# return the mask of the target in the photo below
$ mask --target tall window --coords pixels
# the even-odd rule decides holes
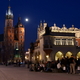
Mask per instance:
[[[45,40],[45,44],[48,45],[48,40]]]
[[[78,41],[76,41],[76,46],[78,46]]]
[[[68,39],[68,45],[72,45],[72,39]]]
[[[66,45],[66,39],[62,39],[62,45]]]
[[[61,45],[60,40],[61,39],[56,39],[56,45]]]
[[[45,48],[48,48],[49,47],[49,43],[48,40],[45,40],[44,45]]]
[[[22,43],[22,40],[21,41]]]

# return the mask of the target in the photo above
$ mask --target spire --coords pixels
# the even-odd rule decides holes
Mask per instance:
[[[18,17],[18,24],[22,23],[21,22],[21,17]]]
[[[8,11],[8,15],[12,15],[10,4],[10,0],[9,1]]]
[[[9,19],[13,19],[13,14],[11,10],[10,4],[10,0],[9,1],[8,11],[6,11],[6,18]]]
[[[8,15],[13,15],[11,11],[11,7],[9,5],[8,10]]]

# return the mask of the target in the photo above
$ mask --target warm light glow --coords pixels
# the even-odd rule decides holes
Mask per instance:
[[[40,59],[41,61],[42,57],[40,54]]]
[[[78,52],[77,55],[78,58],[80,58],[80,52]]]
[[[25,59],[28,59],[27,55],[26,57],[25,55]]]
[[[26,52],[26,54],[29,54],[29,52]]]
[[[65,57],[69,57],[70,58],[72,54],[71,52],[67,52],[65,56]]]
[[[37,58],[39,58],[38,55]]]
[[[29,21],[27,17],[25,20],[25,21]]]
[[[50,56],[46,55],[47,58],[50,58],[48,57]]]
[[[60,60],[64,57],[62,52],[58,51],[55,56],[55,60],[61,59]]]
[[[18,50],[18,49],[19,48],[15,49]]]
[[[33,57],[32,58],[33,60]]]

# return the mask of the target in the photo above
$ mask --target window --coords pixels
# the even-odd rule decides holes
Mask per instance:
[[[22,36],[19,37],[22,38]]]
[[[62,39],[62,45],[66,45],[66,39]]]
[[[78,46],[78,41],[76,41],[76,46]]]
[[[22,33],[22,31],[19,32]]]
[[[54,45],[62,45],[60,43],[60,39],[56,39],[56,44]]]
[[[22,40],[21,41],[22,43]]]
[[[45,44],[49,45],[48,44],[48,40],[45,40]]]
[[[68,39],[68,45],[72,45],[72,39]]]

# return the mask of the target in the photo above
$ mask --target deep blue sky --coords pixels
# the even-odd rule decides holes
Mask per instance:
[[[31,42],[35,42],[37,35],[37,28],[40,22],[40,20],[44,20],[49,24],[47,25],[51,26],[55,23],[58,25],[56,26],[62,27],[63,24],[65,24],[67,28],[71,27],[72,24],[76,26],[74,27],[76,27],[80,28],[80,0],[11,0],[10,2],[11,10],[13,11],[14,17],[14,25],[16,25],[17,21],[17,20],[19,16],[20,15],[22,19],[22,23],[25,25],[26,29],[26,51],[28,47],[29,48],[30,41]],[[9,3],[8,0],[0,0],[0,25],[1,23],[0,28],[0,34],[3,33],[4,25],[5,21],[5,17],[6,11],[8,8]],[[29,22],[27,22],[26,23],[25,18],[28,18],[29,20]]]

